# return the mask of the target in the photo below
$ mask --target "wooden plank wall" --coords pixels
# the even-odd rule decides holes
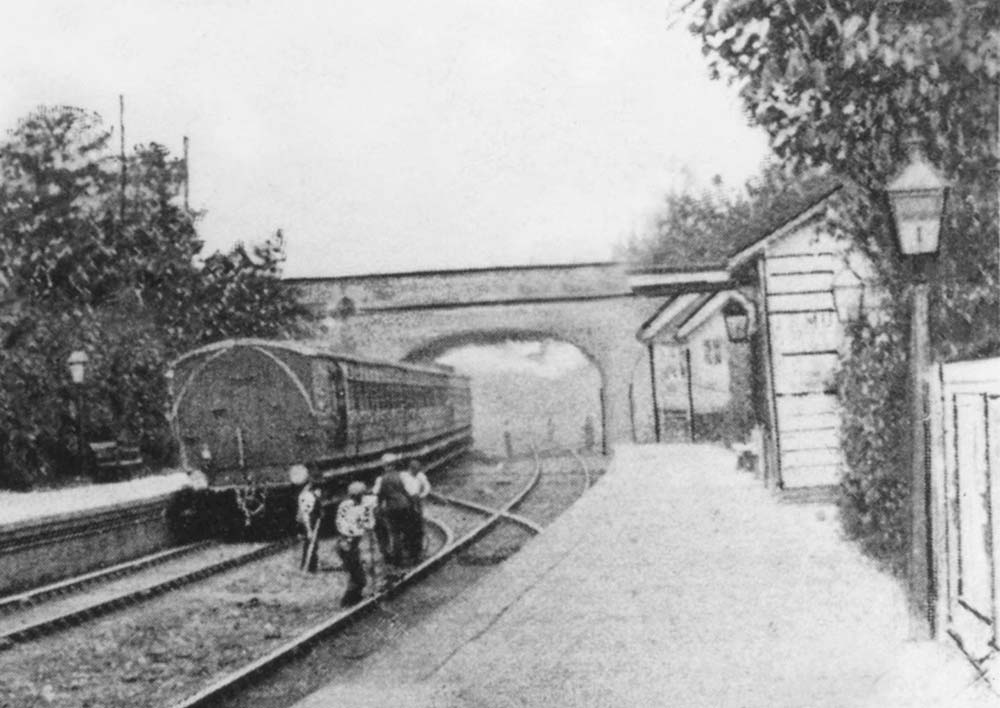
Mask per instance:
[[[808,225],[766,249],[764,261],[768,322],[771,344],[779,476],[782,487],[791,488],[837,484],[841,457],[839,434],[839,415],[833,380],[838,363],[838,352],[844,333],[835,312],[831,287],[834,275],[843,264],[842,253],[836,242]]]
[[[978,661],[994,656],[1000,636],[1000,608],[996,589],[1000,586],[1000,526],[997,513],[1000,503],[1000,358],[973,361],[953,362],[938,367],[928,376],[930,392],[928,464],[930,473],[932,564],[934,571],[932,591],[937,632],[950,634],[970,657]]]

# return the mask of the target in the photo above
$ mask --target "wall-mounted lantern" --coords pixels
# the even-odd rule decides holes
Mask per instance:
[[[729,342],[738,343],[749,341],[750,329],[750,319],[749,314],[745,306],[739,301],[735,299],[729,299],[722,308],[722,312]]]

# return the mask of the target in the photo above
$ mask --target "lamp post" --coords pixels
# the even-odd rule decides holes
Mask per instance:
[[[939,237],[948,184],[938,171],[927,161],[920,149],[919,140],[910,139],[910,161],[887,188],[895,224],[898,246],[903,257],[912,263],[914,281],[911,290],[911,307],[909,364],[911,420],[911,490],[910,537],[908,566],[909,612],[912,639],[930,638],[934,633],[933,596],[935,589],[931,557],[930,488],[925,461],[925,376],[930,360],[927,265],[939,250]]]
[[[71,353],[67,362],[71,379],[76,393],[76,412],[78,471],[82,476],[85,472],[85,467],[84,408],[83,384],[85,380],[86,370],[89,358],[86,352],[82,350],[76,350]]]

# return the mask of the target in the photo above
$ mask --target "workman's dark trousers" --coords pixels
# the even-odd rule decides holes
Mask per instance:
[[[347,588],[341,602],[341,606],[350,606],[359,602],[362,598],[362,592],[366,583],[366,576],[360,555],[360,537],[340,538],[337,543],[338,554],[345,570],[348,574],[348,581]]]
[[[388,563],[395,565],[401,565],[408,550],[408,532],[411,525],[410,509],[406,508],[382,508],[379,513],[379,521],[376,526],[376,534],[383,557]]]
[[[408,561],[413,564],[418,564],[423,555],[424,533],[422,506],[419,501],[414,503],[413,507],[408,512],[406,526],[405,542],[407,551]]]
[[[312,574],[318,571],[318,557],[319,543],[318,538],[313,546],[309,528],[308,527],[303,526],[304,535],[300,566]],[[310,547],[312,544],[312,552],[310,555]]]

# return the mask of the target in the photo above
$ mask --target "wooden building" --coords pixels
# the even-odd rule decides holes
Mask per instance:
[[[655,393],[656,409],[654,420],[658,439],[666,441],[697,440],[720,440],[731,441],[748,433],[740,423],[740,412],[750,410],[750,388],[740,379],[746,377],[745,345],[731,343],[727,336],[722,309],[729,300],[738,300],[752,313],[755,305],[737,290],[720,290],[715,292],[696,292],[679,294],[668,299],[656,314],[639,331],[638,338],[647,346],[652,387]]]
[[[754,409],[763,434],[764,477],[769,484],[787,489],[837,485],[842,463],[839,432],[840,418],[834,381],[841,351],[846,346],[845,331],[834,308],[833,281],[850,261],[856,269],[859,257],[847,240],[838,238],[826,228],[827,213],[842,185],[831,179],[819,179],[790,196],[786,202],[763,220],[738,233],[721,235],[714,249],[698,244],[702,260],[692,267],[678,254],[679,264],[637,272],[634,287],[668,296],[663,308],[636,334],[641,341],[652,345],[653,372],[659,374],[658,359],[676,356],[660,352],[661,347],[686,348],[694,359],[697,338],[723,332],[718,307],[732,297],[750,301],[759,321],[749,349],[751,377],[759,383]],[[704,329],[684,325],[700,312]],[[658,381],[656,391],[677,395]],[[663,376],[669,379],[669,363]]]

